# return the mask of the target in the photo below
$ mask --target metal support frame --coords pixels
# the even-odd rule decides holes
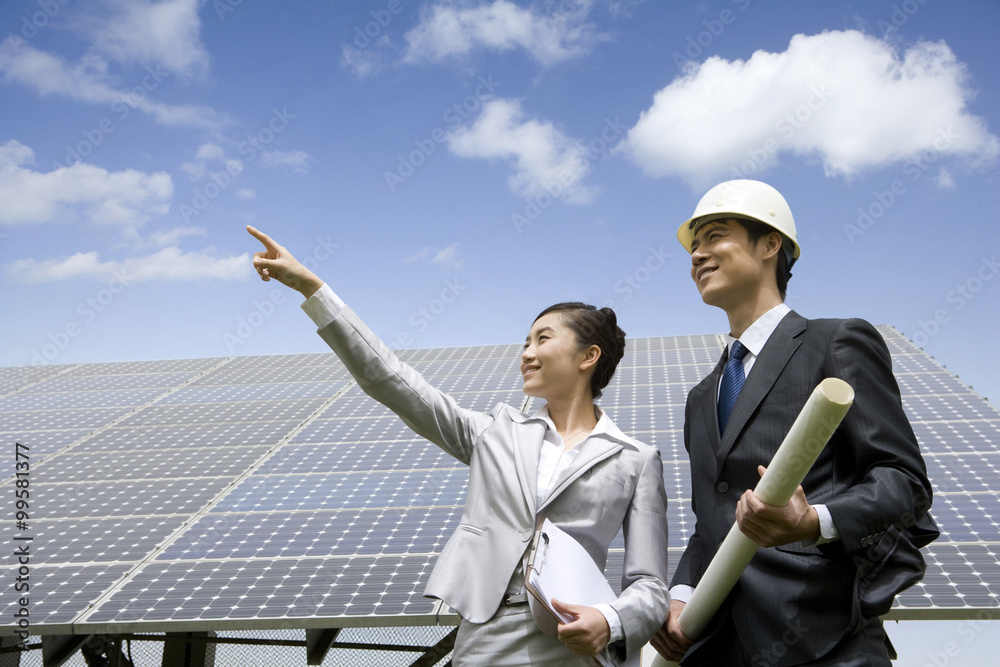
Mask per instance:
[[[436,664],[453,649],[458,630],[457,626],[442,638],[438,643],[428,649],[426,653],[411,664],[410,667],[432,667]]]
[[[44,635],[42,641],[43,663],[44,667],[60,667],[94,635]]]
[[[331,646],[341,631],[341,628],[327,628],[323,629],[306,629],[307,665],[322,665],[323,662]]]
[[[163,652],[162,667],[214,667],[216,647],[214,632],[167,633]]]

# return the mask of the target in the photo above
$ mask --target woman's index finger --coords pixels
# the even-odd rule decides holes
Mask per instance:
[[[247,224],[247,231],[264,245],[267,250],[272,251],[270,250],[276,251],[279,247],[277,243],[266,234]]]

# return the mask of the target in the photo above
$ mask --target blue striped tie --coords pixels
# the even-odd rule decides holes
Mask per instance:
[[[720,389],[718,412],[720,436],[723,434],[735,403],[745,380],[745,375],[742,361],[748,351],[739,340],[735,340],[731,347],[728,361],[725,367]]]

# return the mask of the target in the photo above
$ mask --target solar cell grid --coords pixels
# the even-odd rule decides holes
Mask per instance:
[[[105,425],[133,411],[132,405],[112,408],[79,408],[56,410],[24,410],[0,412],[0,423],[6,431],[77,429],[85,428],[91,429]]]
[[[1000,413],[981,398],[974,394],[955,395],[903,396],[903,405],[911,421],[934,421],[938,420],[955,421],[965,421],[983,419],[1000,419]]]
[[[169,514],[195,514],[232,482],[231,478],[194,477],[165,480],[150,480],[118,481],[108,477],[96,477],[87,482],[74,482],[58,484],[32,483],[32,507],[36,516],[48,519],[80,517],[102,518],[116,516],[135,516]]]
[[[273,474],[278,475],[311,473],[408,470],[457,467],[461,464],[434,444],[418,438],[408,440],[369,442],[334,442],[319,444],[287,444],[274,451],[253,474]]]
[[[350,380],[350,374],[341,364],[321,364],[306,366],[290,366],[278,365],[260,368],[248,368],[242,365],[234,366],[232,362],[196,379],[190,383],[191,387],[238,384],[244,386],[290,382],[330,382]]]
[[[214,620],[359,616],[381,615],[390,616],[431,614],[436,604],[421,595],[431,568],[427,557],[381,557],[293,559],[253,561],[245,560],[194,563],[180,562],[148,563],[118,591],[84,618],[89,623],[118,623],[197,619]]]
[[[960,455],[939,455],[927,452],[924,456],[929,476],[935,491],[943,492],[959,492],[972,493],[989,491],[997,487],[1000,479],[1000,453],[970,453]]]
[[[242,514],[215,514],[201,517],[183,536],[168,547],[158,556],[158,560],[191,560],[379,555],[407,555],[439,553],[459,521],[462,509],[458,507],[441,508],[354,510],[319,512],[281,512]]]
[[[206,371],[226,361],[217,357],[206,359],[192,359],[103,363],[83,364],[76,366],[65,373],[66,376],[113,375],[122,375],[160,373],[177,373]]]
[[[77,565],[55,566],[38,565],[32,568],[31,577],[45,584],[32,587],[31,594],[30,621],[33,628],[70,623],[104,593],[107,589],[129,571],[131,565],[111,564],[95,565]],[[13,618],[16,610],[17,598],[11,594],[0,600],[0,611],[5,619]],[[13,570],[0,571],[5,581],[13,581]]]
[[[20,392],[0,399],[0,412],[25,411],[61,410],[87,408],[136,407],[146,403],[165,392],[165,388],[150,388],[112,391],[84,391],[37,393]]]
[[[171,449],[105,452],[101,453],[72,451],[53,456],[36,469],[38,478],[48,483],[59,482],[73,482],[104,478],[120,481],[135,479],[160,479],[223,476],[234,476],[240,474],[269,451],[269,446],[240,446],[236,447],[220,447],[212,450],[212,457],[207,457],[200,449]]]
[[[257,401],[294,400],[314,398],[329,398],[349,384],[345,381],[337,382],[300,382],[242,385],[222,385],[186,387],[172,393],[160,401],[159,405]]]
[[[212,424],[164,425],[120,427],[107,428],[75,446],[74,452],[96,452],[194,448],[198,449],[237,446],[275,445],[300,425],[300,420],[276,420],[274,421],[234,422]],[[206,451],[205,456],[212,456]]]
[[[253,356],[238,357],[229,360],[219,371],[226,372],[237,370],[244,371],[251,370],[255,372],[244,373],[242,377],[253,378],[256,370],[267,369],[302,368],[321,367],[326,366],[343,368],[342,364],[334,353],[327,352],[312,353],[281,355]]]
[[[156,405],[147,407],[121,422],[120,426],[138,426],[162,424],[184,424],[286,420],[303,420],[322,406],[328,399],[304,399],[305,400],[265,401],[209,404],[171,405]]]
[[[431,506],[455,506],[464,503],[465,488],[469,471],[464,467],[460,469],[441,469],[430,472],[422,471],[404,471],[295,475],[253,475],[243,480],[211,509],[212,513],[305,510],[368,509],[377,508]]]
[[[22,393],[66,392],[128,390],[152,388],[165,388],[178,386],[197,376],[193,371],[183,373],[146,373],[130,375],[61,376],[48,379],[24,389]]]
[[[100,562],[134,562],[141,561],[168,537],[184,524],[185,517],[156,517],[144,518],[126,517],[128,518],[100,519],[39,520],[31,524],[33,555],[34,561],[47,565],[95,563]]]
[[[0,368],[0,376],[27,388],[0,401],[2,428],[31,443],[33,457],[65,450],[43,462],[34,458],[33,477],[39,562],[47,593],[36,625],[72,622],[117,581],[115,591],[86,617],[86,623],[231,622],[432,614],[435,604],[420,596],[431,565],[457,523],[462,510],[469,469],[433,445],[415,436],[401,421],[354,386],[333,400],[348,378],[334,354],[315,354],[38,368],[21,374]],[[894,367],[936,491],[934,512],[946,533],[928,549],[931,576],[897,600],[893,615],[998,607],[1000,531],[1000,413],[891,328],[882,328],[894,355]],[[683,408],[689,388],[713,369],[723,348],[717,335],[632,340],[618,373],[600,402],[623,431],[660,449],[669,504],[671,570],[695,524],[690,509],[690,473],[682,442]],[[499,400],[520,407],[525,401],[516,367],[520,344],[404,351],[399,354],[465,408],[489,411]],[[622,556],[620,535],[609,558],[608,576],[616,587]],[[71,396],[90,406],[117,399],[133,401],[127,409],[85,408]],[[30,410],[47,400],[66,409]],[[162,401],[145,405],[157,395],[182,384]],[[526,409],[530,414],[541,402],[531,399]]]

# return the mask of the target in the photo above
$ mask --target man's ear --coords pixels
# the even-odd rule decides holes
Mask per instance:
[[[780,232],[774,231],[767,234],[763,239],[764,259],[769,259],[782,251],[783,238]]]
[[[583,355],[580,364],[580,370],[586,370],[595,366],[599,360],[601,353],[600,347],[596,345],[592,345],[581,351]]]

